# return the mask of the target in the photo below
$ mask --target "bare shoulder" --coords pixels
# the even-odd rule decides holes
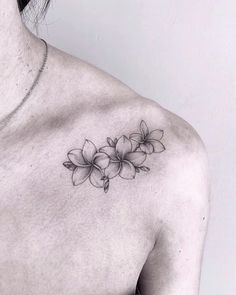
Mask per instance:
[[[94,99],[94,102],[102,104],[102,99],[103,101],[111,102],[112,97],[119,96],[121,101],[123,97],[128,96],[133,92],[129,87],[111,75],[91,64],[78,58],[64,52],[52,46],[49,46],[49,54],[47,67],[48,71],[45,71],[46,78],[50,78],[50,84],[52,84],[56,87],[49,89],[60,96],[56,99],[63,97],[67,97],[67,104],[77,104],[82,101],[88,103]]]
[[[70,127],[70,136],[67,142],[69,148],[77,145],[83,146],[85,139],[89,139],[96,145],[98,149],[108,145],[107,138],[112,139],[114,145],[118,139],[127,139],[132,145],[132,152],[136,151],[145,154],[145,161],[132,168],[134,181],[123,181],[117,177],[119,186],[114,185],[116,192],[125,190],[131,195],[135,194],[148,195],[148,200],[153,201],[163,202],[163,209],[165,203],[173,201],[179,189],[186,192],[202,182],[202,190],[207,185],[207,158],[204,145],[200,137],[191,125],[181,118],[165,109],[152,99],[142,97],[120,81],[108,74],[76,58],[70,56],[51,47],[53,55],[51,62],[57,67],[55,71],[60,87],[55,87],[54,91],[59,91],[58,95],[54,95],[57,99],[58,109],[67,113],[63,115],[66,119],[65,128]],[[185,194],[185,198],[205,198],[193,192],[193,194]],[[82,138],[78,139],[78,129]],[[59,108],[63,105],[63,110]]]
[[[184,236],[191,234],[185,229],[191,228],[190,224],[194,224],[197,230],[202,229],[198,232],[201,236],[206,229],[209,213],[210,189],[210,181],[208,165],[208,155],[204,144],[200,136],[190,124],[175,114],[165,110],[166,122],[166,139],[166,160],[163,171],[163,187],[166,193],[160,197],[162,206],[162,210],[156,209],[159,221],[163,220],[163,228],[172,233],[176,233],[180,238],[181,234]]]
[[[149,254],[140,276],[138,286],[142,294],[197,294],[199,287],[201,268],[205,238],[207,231],[209,212],[210,190],[207,153],[203,142],[201,138],[194,128],[187,122],[178,116],[162,108],[160,109],[151,103],[148,107],[147,113],[151,115],[144,118],[151,123],[151,126],[163,129],[164,133],[162,140],[166,150],[160,154],[155,154],[150,155],[151,160],[150,164],[151,172],[146,178],[146,190],[143,190],[143,197],[150,202],[148,214],[153,219],[153,231],[155,234],[155,242],[152,250]],[[162,119],[160,122],[158,112],[161,112]]]
[[[209,214],[210,182],[209,178],[208,159],[206,148],[200,136],[193,126],[177,115],[163,108],[154,101],[144,98],[140,98],[140,112],[136,123],[138,124],[141,119],[145,121],[149,129],[150,134],[156,130],[163,130],[163,135],[160,141],[165,149],[155,150],[155,141],[148,142],[154,145],[153,153],[147,154],[147,165],[150,170],[145,176],[142,191],[144,198],[150,202],[150,209],[149,213],[155,222],[157,236],[161,228],[176,234],[189,234],[186,230],[190,223],[197,225],[205,232]]]
[[[191,125],[175,114],[163,109],[160,110],[163,117],[163,121],[159,122],[158,113],[155,106],[150,106],[152,110],[149,110],[152,120],[149,120],[153,126],[159,125],[164,131],[162,142],[165,147],[165,152],[157,155],[151,155],[152,161],[150,166],[153,172],[146,179],[148,185],[143,193],[145,198],[150,201],[149,212],[149,216],[152,216],[153,223],[153,227],[155,234],[155,243],[146,261],[140,276],[138,286],[142,294],[198,294],[205,237],[207,229],[209,214],[209,204],[210,190],[207,153],[203,142],[199,135]]]
[[[60,125],[60,132],[56,132],[56,141],[61,143],[56,154],[60,160],[67,154],[67,158],[64,165],[68,170],[68,174],[61,168],[62,184],[67,190],[74,184],[85,195],[103,198],[105,194],[109,194],[109,200],[119,200],[122,205],[121,211],[126,213],[126,217],[133,222],[140,219],[142,225],[140,231],[143,237],[150,237],[152,249],[148,257],[140,277],[140,289],[142,294],[197,294],[203,243],[207,224],[209,205],[209,182],[207,154],[203,143],[200,137],[193,127],[183,119],[162,107],[154,100],[142,97],[118,80],[98,69],[81,61],[57,52],[54,57],[56,66],[55,75],[59,86],[53,89],[54,93],[51,97],[57,97],[56,101],[52,101],[52,106],[63,119]],[[70,173],[72,182],[67,177]],[[57,138],[61,133],[61,140]]]

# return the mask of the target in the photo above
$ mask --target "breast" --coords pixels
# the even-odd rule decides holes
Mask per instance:
[[[152,240],[141,208],[133,203],[125,196],[119,198],[109,197],[101,195],[81,194],[77,191],[66,193],[64,189],[52,188],[50,183],[45,182],[45,186],[37,187],[39,182],[30,180],[30,186],[18,179],[13,187],[5,187],[1,194],[6,201],[0,206],[0,273],[1,277],[0,288],[1,294],[43,294],[84,294],[132,294],[134,290],[141,270],[149,252],[152,247]]]
[[[24,295],[30,294],[35,295],[73,295],[78,294],[91,295],[129,295],[134,293],[139,274],[154,243],[152,221],[149,215],[150,204],[137,192],[146,189],[145,183],[132,180],[132,186],[122,179],[114,181],[108,195],[86,183],[79,187],[73,187],[62,164],[64,153],[61,148],[61,144],[54,144],[61,149],[47,151],[44,143],[41,148],[36,143],[37,149],[19,149],[15,148],[10,152],[11,158],[1,161],[0,174],[0,290],[1,295],[17,294]]]

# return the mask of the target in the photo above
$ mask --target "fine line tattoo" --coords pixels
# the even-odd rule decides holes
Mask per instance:
[[[110,180],[118,176],[124,179],[129,180],[134,179],[137,173],[150,171],[149,167],[143,165],[147,157],[154,153],[160,153],[164,151],[165,147],[161,141],[164,135],[164,130],[157,129],[150,131],[146,123],[142,120],[140,124],[140,131],[136,133],[132,133],[128,137],[124,135],[119,138],[112,139],[108,136],[107,141],[107,145],[98,149],[92,141],[86,139],[82,149],[73,149],[67,153],[68,161],[64,162],[63,165],[72,172],[72,182],[74,186],[80,185],[88,179],[93,186],[97,188],[103,188],[105,193],[109,192]]]

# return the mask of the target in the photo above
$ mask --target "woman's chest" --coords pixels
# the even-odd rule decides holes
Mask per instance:
[[[1,281],[0,288],[1,294],[67,294],[132,294],[131,289],[135,287],[140,272],[153,245],[152,232],[148,226],[148,220],[144,213],[144,207],[133,199],[121,194],[116,196],[112,195],[106,195],[102,192],[95,193],[96,190],[82,190],[77,188],[71,189],[68,182],[68,187],[63,184],[54,185],[52,172],[43,174],[42,169],[33,169],[31,173],[19,173],[17,166],[14,172],[8,171],[1,175],[2,188],[0,192],[0,271]]]

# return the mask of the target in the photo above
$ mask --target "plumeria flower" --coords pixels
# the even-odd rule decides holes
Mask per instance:
[[[136,167],[139,167],[146,159],[146,154],[142,151],[135,151],[137,152],[132,151],[132,144],[130,140],[126,136],[122,136],[117,140],[112,141],[110,138],[107,139],[109,146],[102,147],[99,151],[109,156],[110,162],[108,166],[105,170],[105,177],[109,178],[109,179],[113,178],[118,175],[125,179],[134,179],[136,174]]]
[[[72,176],[73,186],[77,186],[85,182],[89,178],[92,185],[98,188],[104,188],[104,169],[108,167],[110,160],[107,154],[102,153],[98,152],[96,147],[90,140],[86,140],[82,149],[76,149],[72,150],[67,154],[69,161],[64,163],[64,166],[73,172]]]
[[[72,181],[75,186],[80,185],[88,179],[92,185],[98,188],[103,188],[104,192],[108,192],[110,184],[110,180],[118,175],[125,179],[134,179],[137,173],[150,171],[150,168],[142,165],[148,154],[164,152],[165,148],[161,141],[164,134],[164,130],[156,129],[150,132],[145,122],[141,120],[140,127],[140,133],[132,133],[129,138],[122,136],[119,139],[115,138],[114,140],[109,137],[107,139],[108,146],[105,146],[98,150],[94,144],[90,141],[86,140],[82,149],[76,149],[72,150],[67,154],[69,161],[62,163],[66,168],[72,171]]]
[[[142,151],[147,154],[158,153],[162,152],[165,150],[165,146],[159,141],[163,138],[164,132],[163,130],[157,129],[154,130],[150,132],[149,133],[149,129],[144,121],[141,121],[140,126],[140,133],[132,133],[129,138],[132,142],[133,146],[133,150],[137,150],[139,147],[141,151]]]

